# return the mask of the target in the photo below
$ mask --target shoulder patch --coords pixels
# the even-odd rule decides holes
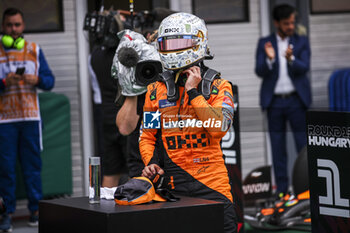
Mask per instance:
[[[214,85],[213,84],[211,94],[217,95],[219,91],[218,87]]]
[[[221,110],[229,112],[232,116],[234,114],[234,110],[232,106],[231,105],[226,103],[227,102],[222,102],[222,107],[223,109]]]
[[[219,87],[223,81],[223,79],[219,78],[217,79],[215,79],[214,82],[214,86]]]
[[[155,87],[154,91],[153,89],[150,95],[150,99],[151,101],[156,100],[157,87],[156,89]]]
[[[147,88],[148,91],[152,92],[156,87],[155,83],[152,83],[148,85]]]
[[[233,103],[234,101],[234,99],[232,95],[230,95],[232,94],[227,91],[224,91],[224,95],[230,98]]]

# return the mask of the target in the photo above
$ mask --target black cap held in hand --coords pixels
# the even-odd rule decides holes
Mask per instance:
[[[140,58],[138,54],[133,48],[127,47],[122,47],[118,52],[118,59],[122,65],[123,65],[130,68],[136,66]]]

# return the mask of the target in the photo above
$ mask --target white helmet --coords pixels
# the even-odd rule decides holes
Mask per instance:
[[[157,42],[161,60],[165,69],[175,70],[185,68],[204,59],[207,52],[207,29],[203,20],[194,15],[187,13],[176,13],[169,16],[162,21],[159,28]]]

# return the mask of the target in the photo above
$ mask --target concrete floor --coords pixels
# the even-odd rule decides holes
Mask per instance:
[[[12,224],[13,224],[13,229],[12,233],[38,233],[38,227],[29,227],[27,224],[27,220],[14,220]]]
[[[38,227],[30,227],[27,225],[27,221],[23,220],[17,220],[13,222],[13,229],[12,233],[38,233]],[[265,233],[270,231],[268,231],[258,230],[251,227],[247,224],[245,224],[245,229],[246,233]],[[274,231],[277,233],[302,233],[306,231],[299,231],[287,230],[285,231]]]

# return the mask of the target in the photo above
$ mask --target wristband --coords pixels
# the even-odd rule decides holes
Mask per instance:
[[[189,101],[190,101],[200,95],[200,94],[197,90],[196,88],[193,88],[188,91],[187,92],[187,93],[189,97]]]

